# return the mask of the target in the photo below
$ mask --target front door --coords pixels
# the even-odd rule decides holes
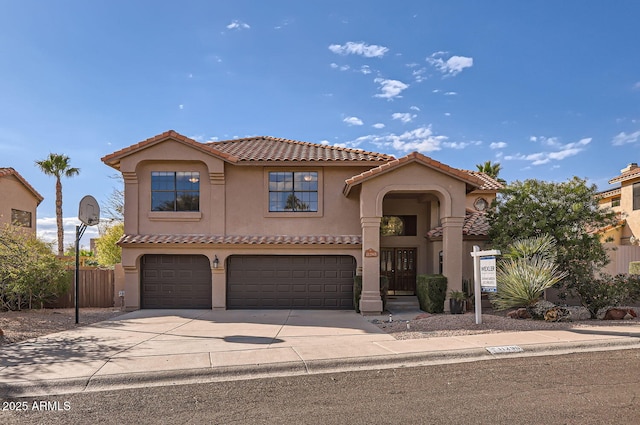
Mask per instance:
[[[389,283],[389,293],[396,295],[414,295],[416,287],[416,248],[381,248],[380,265],[380,274],[388,277]]]

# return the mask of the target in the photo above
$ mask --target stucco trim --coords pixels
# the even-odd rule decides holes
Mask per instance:
[[[149,211],[147,216],[150,221],[159,221],[176,222],[199,221],[201,220],[203,215],[201,211]]]
[[[376,201],[376,215],[382,217],[383,215],[383,198],[389,193],[394,191],[405,192],[435,192],[435,195],[440,202],[440,207],[442,212],[441,217],[451,216],[452,206],[452,200],[451,195],[447,189],[439,185],[431,184],[395,184],[383,187],[377,194]]]

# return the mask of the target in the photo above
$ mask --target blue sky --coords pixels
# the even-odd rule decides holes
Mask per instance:
[[[502,163],[502,177],[509,181],[531,178],[561,181],[576,175],[587,179],[603,190],[627,163],[640,161],[640,61],[637,19],[640,14],[640,2],[631,0],[467,1],[162,1],[0,0],[0,166],[16,168],[45,198],[38,210],[40,236],[55,239],[54,181],[32,165],[52,152],[66,154],[82,174],[64,181],[64,214],[69,232],[64,241],[70,244],[79,200],[87,193],[104,202],[117,184],[111,177],[116,172],[100,162],[100,157],[170,129],[200,141],[264,135],[351,147],[403,156],[415,150],[454,167],[470,169],[487,160]],[[93,228],[84,237],[95,236]]]

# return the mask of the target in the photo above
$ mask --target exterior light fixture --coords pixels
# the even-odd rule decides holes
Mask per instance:
[[[213,261],[213,265],[214,269],[218,269],[219,265],[219,260],[216,254]]]
[[[193,183],[194,184],[198,182],[199,180],[199,178],[195,177],[191,177],[190,179],[189,177],[189,182]]]

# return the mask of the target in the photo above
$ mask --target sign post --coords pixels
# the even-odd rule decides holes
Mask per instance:
[[[498,250],[480,251],[479,246],[474,245],[471,255],[474,259],[474,285],[475,307],[475,314],[476,324],[482,324],[481,297],[482,291],[489,292],[497,292],[496,275],[496,256],[502,253]]]

